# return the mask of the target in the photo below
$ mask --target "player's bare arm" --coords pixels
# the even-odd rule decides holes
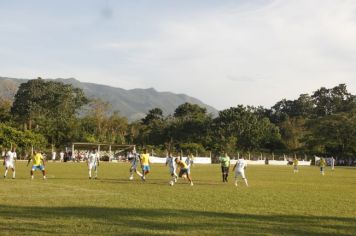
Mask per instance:
[[[233,171],[236,169],[237,163],[236,163],[233,168]]]
[[[30,158],[27,163],[27,167],[31,161],[32,158]]]

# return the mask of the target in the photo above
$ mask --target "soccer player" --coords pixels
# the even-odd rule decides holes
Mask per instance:
[[[141,178],[144,182],[146,178],[146,175],[150,172],[150,168],[149,153],[148,154],[147,149],[143,149],[143,154],[140,155],[141,164],[142,170],[142,176]]]
[[[224,182],[228,182],[228,178],[230,163],[230,158],[226,152],[223,156],[222,154],[220,158],[219,156],[219,160],[221,164],[222,177],[223,181]]]
[[[95,174],[94,179],[97,179],[98,170],[99,162],[99,156],[95,149],[93,149],[92,152],[90,152],[87,162],[88,169],[89,173],[89,179],[93,178],[92,177],[92,169],[94,169]]]
[[[172,178],[173,178],[171,183],[176,183],[178,178],[178,175],[176,173],[176,165],[174,159],[174,158],[169,152],[168,155],[166,159],[166,163],[164,164],[169,167],[169,171]]]
[[[56,158],[56,151],[53,151],[52,154],[52,161],[54,162]]]
[[[188,167],[186,163],[182,161],[177,158],[175,158],[175,163],[180,167],[179,176],[180,177],[187,178],[190,183],[191,186],[193,186],[193,182],[189,173],[188,172]]]
[[[60,161],[63,162],[64,160],[64,152],[62,150],[60,153]]]
[[[137,170],[137,166],[140,161],[140,156],[134,149],[133,153],[129,153],[128,157],[128,161],[129,160],[131,164],[130,171],[130,175],[129,180],[133,180],[133,177],[134,173],[135,173],[142,178],[142,174]]]
[[[15,171],[15,164],[17,157],[16,150],[15,146],[12,150],[13,151],[9,150],[10,151],[6,152],[3,165],[5,165],[5,169],[4,178],[6,178],[8,171],[8,169],[11,169],[12,171],[12,179],[15,179],[16,172]]]
[[[188,168],[188,172],[190,175],[190,170],[193,165],[194,161],[194,156],[189,152],[185,161],[186,165],[187,164]]]
[[[334,171],[335,167],[335,160],[332,156],[331,158],[331,170]]]
[[[32,159],[33,164],[30,172],[31,176],[31,179],[34,179],[34,171],[39,170],[41,170],[43,175],[43,179],[45,180],[46,179],[45,164],[44,158],[42,154],[36,150],[35,149],[34,154],[28,161],[27,166],[28,166]]]
[[[319,163],[320,167],[320,171],[323,176],[325,175],[324,171],[326,164],[326,162],[324,158],[321,158],[320,161],[320,165]]]
[[[247,166],[247,162],[245,161],[243,157],[242,157],[239,159],[238,160],[233,168],[234,171],[235,169],[235,186],[237,187],[238,180],[238,176],[241,176],[245,183],[248,188],[248,183],[246,178],[245,175],[244,170],[245,170]]]
[[[295,157],[293,161],[294,173],[298,173],[299,169],[298,171],[298,166],[299,162],[297,158]]]

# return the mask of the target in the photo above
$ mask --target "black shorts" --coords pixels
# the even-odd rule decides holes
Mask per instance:
[[[221,169],[222,173],[227,173],[228,175],[229,171],[229,167],[223,167],[222,165]]]
[[[184,168],[182,168],[181,170],[180,168],[179,177],[181,177],[185,174],[188,175],[188,169]]]

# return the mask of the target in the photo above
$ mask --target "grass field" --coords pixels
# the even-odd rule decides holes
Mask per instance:
[[[333,173],[328,168],[325,176],[321,176],[317,167],[300,167],[299,174],[293,174],[292,167],[249,166],[246,172],[250,185],[247,189],[241,182],[238,188],[234,186],[231,176],[228,185],[220,182],[220,169],[218,165],[203,166],[198,164],[192,168],[194,184],[193,188],[181,180],[173,187],[168,185],[169,174],[166,167],[159,165],[153,165],[152,172],[144,184],[137,178],[132,181],[128,180],[128,164],[100,163],[99,180],[89,180],[85,163],[47,163],[48,180],[42,180],[40,171],[36,173],[35,179],[31,181],[29,177],[29,168],[23,163],[17,162],[17,179],[12,180],[10,171],[7,179],[0,181],[0,235],[120,235],[251,235],[356,235],[356,169],[348,168],[337,168]]]

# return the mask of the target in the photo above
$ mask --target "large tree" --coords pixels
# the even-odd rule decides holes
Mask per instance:
[[[320,151],[324,152],[323,154],[341,157],[354,157],[356,154],[356,110],[347,113],[343,112],[318,118],[318,119],[310,121],[308,124],[309,129],[311,130],[311,134],[307,140],[308,143],[311,149],[316,146],[321,147]]]
[[[76,115],[81,107],[88,102],[88,100],[81,89],[75,88],[71,85],[64,84],[60,82],[42,80],[41,78],[33,80],[29,80],[28,82],[21,84],[15,96],[15,100],[11,109],[11,114],[28,129],[32,130],[34,127],[34,123],[37,132],[41,132],[48,140],[51,143],[58,145],[69,140],[68,134],[71,130],[76,118]]]
[[[216,143],[221,143],[220,148],[232,152],[240,149],[249,151],[263,148],[276,149],[280,144],[280,136],[278,128],[266,118],[260,117],[260,113],[256,114],[256,109],[252,107],[245,107],[239,104],[239,106],[230,108],[219,112],[219,116],[214,120],[213,127]]]

